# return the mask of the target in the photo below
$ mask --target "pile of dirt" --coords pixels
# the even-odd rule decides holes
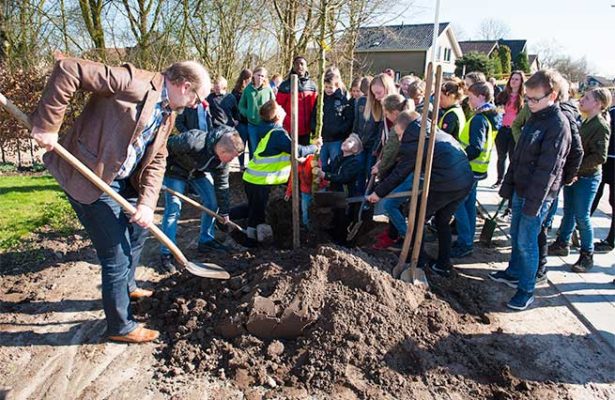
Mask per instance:
[[[424,398],[420,394],[456,392],[481,398],[530,398],[534,397],[532,385],[514,378],[508,365],[492,355],[497,345],[497,332],[492,335],[491,343],[476,341],[462,333],[465,324],[490,323],[474,301],[462,297],[454,302],[456,308],[471,307],[471,314],[460,313],[434,294],[394,279],[388,273],[394,265],[396,258],[388,256],[371,256],[359,250],[323,246],[316,249],[303,249],[296,251],[260,251],[257,258],[248,253],[225,258],[225,264],[236,272],[229,281],[206,280],[185,274],[175,275],[162,282],[153,297],[141,303],[137,311],[163,332],[164,345],[159,355],[161,364],[156,379],[171,392],[178,375],[211,373],[230,378],[233,385],[246,393],[290,397],[284,390],[302,390],[303,395],[324,393],[363,398]],[[480,293],[474,282],[453,277],[445,285],[463,287],[457,292]],[[436,277],[431,277],[436,287],[442,282]]]

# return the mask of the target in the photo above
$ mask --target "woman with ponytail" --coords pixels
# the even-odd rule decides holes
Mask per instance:
[[[440,113],[440,117],[438,123],[438,127],[458,140],[460,134],[465,125],[466,121],[465,115],[460,104],[464,97],[465,87],[465,82],[457,78],[453,78],[443,83],[440,93],[440,104],[441,108]]]

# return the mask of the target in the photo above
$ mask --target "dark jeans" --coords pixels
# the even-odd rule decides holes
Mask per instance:
[[[499,130],[495,140],[495,143],[498,157],[497,162],[497,179],[500,183],[504,178],[506,170],[506,161],[507,155],[511,161],[515,146],[515,143],[512,135],[512,131],[510,127],[503,126]]]
[[[244,181],[244,188],[248,201],[248,210],[247,214],[248,221],[247,226],[250,227],[255,228],[260,224],[265,223],[266,217],[266,208],[268,201],[270,189],[270,185],[257,185]]]
[[[373,149],[370,147],[366,147],[358,156],[359,162],[362,167],[362,171],[359,175],[357,181],[357,191],[361,194],[365,192],[366,187],[371,175],[371,170],[373,166],[376,162],[376,157],[373,153]]]
[[[106,194],[102,194],[100,198],[91,204],[81,204],[69,196],[69,200],[79,219],[88,233],[95,249],[102,268],[102,293],[103,307],[106,318],[108,335],[125,335],[138,327],[131,313],[129,293],[137,288],[135,280],[135,269],[138,263],[148,231],[135,224],[129,223],[129,218],[112,198]],[[134,206],[138,198],[138,194],[127,179],[114,181],[110,184],[111,188],[120,194]]]
[[[247,123],[241,123],[241,122],[237,125],[236,129],[243,141],[245,147],[248,140],[248,127]],[[247,151],[245,151],[237,157],[240,165],[240,167],[244,167],[245,163],[245,159],[249,157],[246,155]],[[249,154],[250,159],[252,156],[252,154]]]
[[[450,255],[452,243],[452,236],[450,224],[451,220],[457,209],[469,193],[471,188],[450,192],[429,192],[426,214],[426,221],[433,216],[437,231],[438,241],[438,254],[437,263],[441,266],[446,267],[451,265],[450,259]],[[425,258],[423,247],[424,240],[422,244],[421,252]]]
[[[608,158],[606,163],[603,166],[603,175],[591,208],[591,214],[593,215],[598,206],[604,191],[604,186],[609,185],[609,203],[611,206],[611,214],[615,212],[615,158]],[[613,247],[615,243],[615,219],[612,214],[610,229],[605,241]]]

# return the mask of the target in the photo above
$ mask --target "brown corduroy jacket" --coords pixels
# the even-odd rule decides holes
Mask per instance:
[[[57,62],[47,84],[38,107],[31,116],[33,126],[49,132],[59,132],[68,105],[75,92],[82,90],[90,93],[90,97],[82,112],[60,142],[64,147],[107,183],[113,181],[126,158],[128,147],[144,129],[161,97],[164,81],[162,74],[137,69],[129,63],[117,68],[98,63],[74,58],[66,58]],[[162,124],[135,171],[130,175],[130,181],[139,194],[138,204],[155,209],[165,170],[167,153],[166,141],[174,125],[174,112]],[[53,151],[45,154],[43,159],[48,170],[71,197],[82,203],[89,204],[97,200],[103,193]]]

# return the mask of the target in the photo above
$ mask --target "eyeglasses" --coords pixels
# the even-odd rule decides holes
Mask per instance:
[[[552,92],[553,91],[550,91],[543,96],[538,98],[534,98],[526,96],[524,97],[525,101],[532,104],[536,104],[538,103],[545,98],[549,96]]]
[[[197,89],[192,89],[192,90],[194,93],[196,97],[196,100],[195,105],[197,105],[203,102],[198,93],[196,90]]]

